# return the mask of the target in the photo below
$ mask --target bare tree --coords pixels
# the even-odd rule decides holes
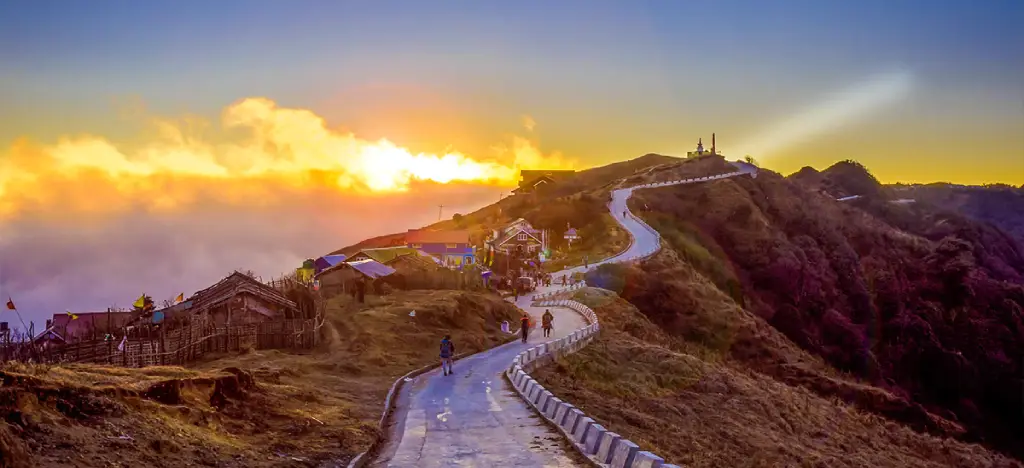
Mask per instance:
[[[747,163],[755,166],[759,166],[759,165],[756,159],[749,155],[746,155],[744,159]]]

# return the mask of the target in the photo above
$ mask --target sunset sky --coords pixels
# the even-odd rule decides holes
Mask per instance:
[[[857,158],[885,182],[1024,183],[1024,1],[879,1],[516,1],[101,1],[34,0],[0,5],[0,262],[0,293],[21,299],[35,320],[52,313],[127,304],[145,288],[160,299],[199,288],[236,268],[251,268],[267,275],[290,269],[295,262],[373,235],[435,222],[438,203],[463,212],[496,200],[517,167],[590,167],[655,152],[679,156],[716,131],[720,151],[738,159],[748,152],[769,169],[788,174],[806,165],[822,168],[840,159]],[[180,287],[160,283],[179,279]]]

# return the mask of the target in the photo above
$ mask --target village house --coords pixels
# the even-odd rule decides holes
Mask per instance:
[[[410,230],[406,236],[407,247],[425,252],[439,259],[443,265],[454,267],[474,263],[475,249],[470,243],[470,236],[468,231],[461,230],[455,231],[440,231]]]
[[[512,222],[503,228],[494,231],[488,242],[491,248],[499,252],[531,256],[547,249],[546,235],[544,231],[533,228],[525,219],[520,218]]]
[[[397,257],[412,254],[428,255],[413,248],[405,246],[399,246],[397,247],[369,248],[363,249],[349,257],[346,261],[348,262],[366,260],[370,259],[381,263],[385,263]]]
[[[435,271],[441,268],[438,260],[430,255],[423,255],[416,253],[397,256],[383,263],[397,271],[397,273],[420,272],[428,272]]]
[[[279,291],[247,275],[236,271],[212,286],[196,293],[186,301],[191,305],[188,309],[191,315],[208,313],[215,325],[219,326],[261,322],[280,319],[289,319],[298,317],[300,312],[297,304],[286,297]]]
[[[68,313],[54,314],[46,323],[46,330],[51,330],[55,332],[65,340],[70,342],[83,340],[102,339],[106,333],[115,334],[131,321],[133,312],[128,311],[109,312],[83,312],[74,314],[77,318],[73,319]]]
[[[438,260],[427,254],[407,254],[393,258],[384,264],[394,269],[395,273],[388,277],[388,283],[403,289],[420,289],[432,287],[443,282],[445,273],[453,273],[440,265]]]
[[[315,273],[319,273],[333,266],[346,260],[346,256],[342,254],[337,254],[333,255],[325,255],[314,260],[314,267]]]
[[[582,237],[578,233],[576,229],[571,227],[564,233],[563,237],[567,242],[570,247],[573,242],[577,241]]]
[[[44,331],[33,337],[32,342],[33,345],[40,346],[44,348],[48,348],[53,346],[57,346],[66,344],[67,340],[51,327],[47,327]]]
[[[315,278],[319,283],[320,291],[327,297],[352,291],[359,287],[358,283],[374,285],[379,284],[378,280],[394,273],[394,269],[372,259],[352,260],[335,265],[317,274]]]
[[[516,195],[537,194],[546,192],[562,181],[572,177],[576,174],[574,170],[520,170],[520,180],[517,188],[511,192]]]

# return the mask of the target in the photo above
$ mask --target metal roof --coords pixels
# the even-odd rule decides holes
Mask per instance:
[[[346,263],[348,265],[367,276],[371,278],[376,278],[390,275],[396,271],[393,268],[371,259]]]
[[[316,275],[316,277],[319,277],[342,268],[351,268],[372,279],[390,275],[396,271],[393,268],[371,259],[366,259],[357,261],[344,262],[329,268]]]
[[[345,260],[348,256],[341,254],[335,255],[326,255],[322,257],[328,264],[332,266],[337,264]]]

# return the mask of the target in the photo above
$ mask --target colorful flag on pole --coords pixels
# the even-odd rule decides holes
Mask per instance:
[[[179,303],[183,302],[184,298],[183,292],[175,298],[174,303]]]
[[[12,299],[9,296],[9,299],[6,304],[7,309],[12,310],[16,310],[16,307]]]
[[[144,307],[145,303],[145,298],[146,296],[144,292],[133,304],[133,306],[140,309]]]
[[[78,315],[71,313],[73,312],[67,311],[66,310],[66,314],[72,319],[70,320],[74,320],[78,319]]]

